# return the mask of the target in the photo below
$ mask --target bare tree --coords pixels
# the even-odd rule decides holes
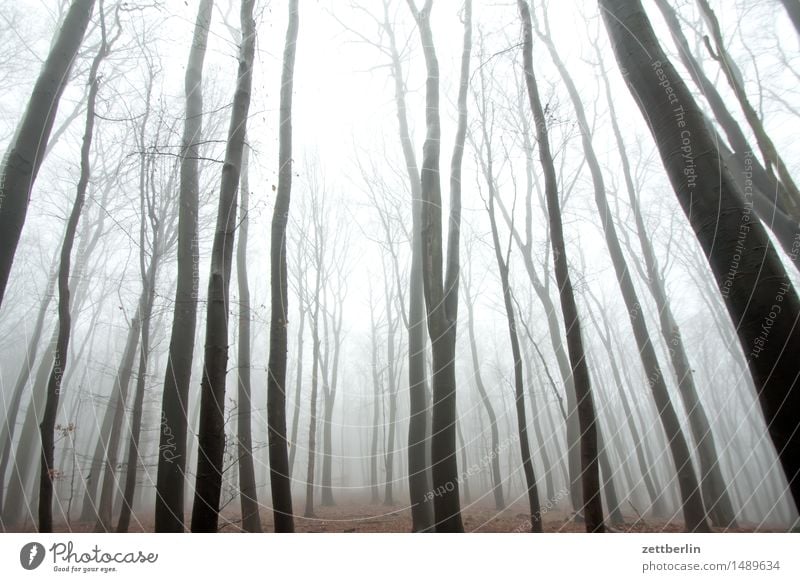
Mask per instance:
[[[155,512],[155,528],[157,532],[184,532],[184,500],[188,398],[195,338],[197,303],[197,289],[199,285],[198,213],[199,181],[198,162],[203,113],[202,74],[214,0],[200,0],[184,82],[186,107],[181,150],[177,260],[178,271],[175,294],[174,309],[161,412]]]
[[[217,529],[225,436],[224,419],[225,385],[228,356],[229,289],[235,233],[237,196],[251,92],[253,63],[255,48],[255,23],[253,19],[254,0],[242,0],[240,13],[242,33],[237,79],[221,181],[217,222],[211,257],[211,271],[209,276],[206,336],[201,397],[198,462],[191,528],[193,532],[215,532]]]
[[[287,347],[288,305],[287,295],[286,231],[291,195],[292,171],[292,98],[296,45],[299,25],[298,0],[289,0],[289,19],[284,50],[280,97],[279,164],[279,178],[271,231],[271,305],[270,346],[268,366],[267,405],[270,473],[275,532],[294,532],[294,523],[292,509],[291,488],[286,437],[286,406],[285,399]]]

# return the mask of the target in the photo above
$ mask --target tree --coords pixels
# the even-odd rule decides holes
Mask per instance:
[[[800,439],[795,412],[800,406],[800,388],[797,381],[795,353],[800,349],[800,334],[797,330],[800,301],[763,226],[751,219],[750,210],[727,169],[720,162],[718,152],[707,131],[699,108],[658,42],[640,1],[601,0],[600,5],[618,64],[626,73],[625,80],[646,120],[657,146],[671,184],[709,263],[746,356],[769,432],[784,470],[795,505],[800,506]]]
[[[268,363],[267,412],[271,490],[276,532],[294,532],[294,526],[286,434],[286,407],[285,396],[287,357],[288,295],[286,255],[286,227],[290,208],[292,177],[292,95],[297,36],[299,27],[298,0],[289,0],[289,19],[284,50],[280,97],[279,162],[279,176],[271,229],[270,269],[271,279],[271,313],[269,358]]]
[[[451,166],[451,193],[446,272],[443,268],[443,248],[441,188],[439,170],[441,128],[439,114],[439,70],[430,23],[432,0],[428,0],[419,11],[412,0],[408,0],[409,7],[416,21],[425,58],[427,71],[426,90],[426,133],[420,177],[421,186],[422,280],[433,359],[433,397],[431,442],[432,488],[445,493],[434,496],[435,532],[464,532],[460,509],[458,467],[456,451],[456,399],[455,354],[458,296],[461,159],[466,129],[466,93],[468,80],[471,25],[467,15],[470,9],[465,10],[465,49],[462,53],[459,99],[459,126],[457,130],[453,162]]]
[[[174,308],[161,412],[155,512],[155,531],[160,532],[184,532],[184,500],[188,398],[192,364],[196,323],[199,251],[197,244],[198,221],[199,174],[198,167],[199,145],[202,135],[203,104],[202,75],[213,4],[213,0],[201,0],[198,10],[184,83],[186,105],[180,163],[179,210],[177,252],[178,271],[175,294]]]
[[[80,175],[77,186],[75,199],[67,223],[60,253],[58,277],[58,332],[55,348],[53,365],[48,383],[44,410],[40,427],[42,447],[39,494],[39,532],[52,532],[53,523],[52,514],[53,480],[56,468],[54,464],[54,436],[56,420],[64,373],[66,369],[71,330],[70,295],[69,280],[71,269],[72,251],[91,175],[90,158],[95,125],[95,106],[100,86],[99,69],[115,39],[108,40],[103,10],[103,0],[100,1],[100,23],[102,36],[99,49],[92,62],[88,82],[90,86],[80,161]]]
[[[236,257],[237,281],[239,292],[239,313],[237,370],[238,382],[237,398],[238,402],[237,417],[238,456],[240,487],[240,499],[243,529],[248,532],[262,533],[256,489],[252,450],[251,416],[252,412],[250,371],[251,367],[250,347],[251,337],[250,325],[251,321],[250,295],[247,268],[247,238],[249,230],[249,146],[245,145],[242,160],[240,192],[240,205],[239,236]]]
[[[225,437],[224,416],[225,389],[228,353],[229,287],[235,234],[237,197],[251,93],[253,63],[255,48],[255,23],[253,19],[254,0],[242,0],[240,14],[242,31],[237,78],[221,180],[216,229],[212,249],[208,291],[208,299],[201,402],[197,472],[191,527],[193,532],[213,532],[217,530]]]
[[[0,307],[2,303],[17,246],[25,220],[32,189],[43,159],[56,116],[60,99],[69,79],[69,73],[89,23],[95,0],[73,0],[52,46],[34,87],[24,115],[0,167]]]
[[[532,28],[530,10],[525,0],[517,0],[523,29],[523,41],[522,45],[523,65],[530,106],[535,122],[540,161],[544,171],[546,196],[555,273],[567,337],[567,346],[575,387],[580,433],[583,503],[587,532],[604,532],[602,505],[599,488],[598,451],[596,431],[596,420],[589,373],[584,351],[579,318],[567,261],[555,168],[550,150],[547,126],[533,69],[532,38]]]

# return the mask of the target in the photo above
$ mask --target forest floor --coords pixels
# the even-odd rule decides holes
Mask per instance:
[[[369,505],[352,503],[343,503],[330,507],[317,507],[313,518],[295,516],[295,525],[298,532],[337,533],[393,533],[411,532],[411,521],[410,508],[406,506]],[[470,504],[461,509],[466,532],[526,532],[530,526],[529,516],[524,505],[516,504],[499,512],[489,505]],[[682,522],[675,520],[669,522],[650,518],[640,519],[635,515],[625,515],[625,523],[611,529],[617,532],[659,532],[678,533],[684,531]],[[556,508],[543,515],[544,531],[548,533],[580,533],[585,531],[584,523],[573,520],[569,512]],[[241,532],[241,523],[237,512],[223,512],[218,529],[222,532]],[[66,523],[56,524],[55,531],[82,533],[94,531],[94,522],[73,522],[69,528]],[[752,524],[741,524],[736,528],[728,528],[728,532],[778,532],[787,530]],[[130,532],[151,532],[155,529],[152,517],[131,520]],[[272,512],[262,508],[261,514],[263,531],[273,532]],[[12,531],[31,532],[36,531],[29,521],[27,524]],[[185,518],[190,521],[190,513]],[[302,504],[294,506],[299,509]]]

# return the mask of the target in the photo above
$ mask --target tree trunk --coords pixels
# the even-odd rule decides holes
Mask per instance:
[[[25,355],[25,360],[21,367],[9,402],[6,407],[5,422],[0,439],[2,446],[2,453],[0,453],[0,509],[3,505],[5,476],[16,428],[17,418],[23,395],[36,359],[47,313],[50,302],[54,294],[57,277],[57,270],[53,269],[43,296],[30,338]]]
[[[745,353],[769,431],[784,469],[795,504],[800,506],[800,437],[794,412],[800,407],[800,387],[797,382],[795,354],[800,350],[800,335],[797,330],[800,301],[761,222],[751,220],[750,212],[727,169],[720,163],[718,151],[705,127],[700,109],[661,48],[640,1],[601,0],[601,6],[619,66],[627,72],[626,81],[647,121],[676,194],[708,260]]]
[[[305,317],[307,309],[304,286],[305,271],[302,259],[304,248],[304,244],[298,244],[297,263],[298,275],[297,279],[298,311],[299,321],[297,333],[297,356],[295,386],[295,392],[293,404],[293,413],[291,435],[289,441],[288,473],[291,477],[297,449],[300,408],[300,400],[302,391],[303,369],[303,338],[305,326]]]
[[[130,436],[127,454],[126,475],[121,508],[117,526],[117,533],[127,533],[129,528],[133,504],[133,499],[136,487],[137,469],[141,454],[139,445],[143,410],[143,404],[150,349],[151,321],[155,292],[156,273],[158,268],[158,256],[154,254],[143,281],[143,289],[142,298],[145,303],[142,307],[142,317],[140,349],[136,388],[130,420]]]
[[[198,167],[199,143],[202,137],[202,115],[203,111],[202,76],[208,33],[210,26],[213,0],[201,0],[198,10],[184,84],[186,107],[181,151],[177,256],[177,279],[171,332],[161,411],[155,511],[155,532],[184,532],[184,496],[187,449],[187,413],[194,347],[199,279],[198,215],[199,175]]]
[[[426,93],[426,137],[423,147],[423,158],[420,178],[422,198],[421,216],[423,292],[426,306],[433,359],[433,397],[431,439],[432,487],[435,492],[434,501],[435,532],[464,532],[460,509],[458,466],[456,451],[456,399],[455,354],[458,292],[458,230],[460,222],[460,157],[454,160],[452,178],[459,189],[451,192],[449,241],[446,274],[443,268],[442,218],[439,167],[441,130],[439,112],[439,66],[435,52],[430,24],[432,0],[428,0],[419,12],[411,0],[407,0],[417,23],[427,68]],[[459,126],[466,123],[466,94],[459,109]],[[455,156],[463,155],[463,138],[457,134]],[[465,10],[465,45],[468,49],[470,24]],[[468,71],[469,53],[462,60],[462,87],[465,82],[464,69]]]
[[[698,7],[708,25],[715,43],[716,55],[711,49],[710,43],[706,37],[706,45],[713,58],[717,60],[737,99],[746,119],[752,130],[765,162],[766,171],[772,183],[779,181],[782,187],[781,192],[786,209],[796,220],[800,220],[800,193],[785,163],[775,147],[756,111],[750,103],[740,77],[736,75],[738,69],[725,48],[719,23],[713,11],[706,0],[697,0]]]
[[[268,367],[267,403],[270,474],[275,532],[294,532],[294,525],[286,434],[286,404],[285,400],[287,346],[288,304],[286,252],[286,229],[290,204],[292,175],[292,95],[297,36],[299,27],[298,0],[289,0],[289,19],[284,50],[280,97],[279,154],[279,177],[271,230],[271,304],[270,345]]]
[[[258,533],[262,532],[256,489],[252,447],[251,417],[252,413],[251,390],[251,348],[251,318],[250,295],[247,268],[247,239],[249,228],[249,147],[245,144],[241,168],[239,237],[236,257],[237,279],[239,294],[238,356],[237,361],[238,374],[237,411],[238,455],[242,525],[245,532]]]
[[[587,363],[585,357],[579,319],[566,256],[556,175],[549,144],[547,124],[541,104],[533,71],[532,30],[529,7],[525,0],[517,0],[523,27],[523,54],[525,77],[530,105],[535,123],[541,163],[543,167],[555,273],[566,331],[568,349],[575,389],[580,430],[583,506],[586,528],[590,532],[604,532],[602,502],[600,494],[596,431],[596,418]]]
[[[434,525],[433,506],[429,493],[432,488],[428,437],[430,430],[430,420],[425,360],[426,345],[425,336],[425,314],[422,279],[422,248],[421,215],[422,197],[420,176],[406,114],[405,83],[400,56],[393,29],[389,23],[388,2],[384,1],[384,29],[389,37],[392,60],[392,75],[394,82],[396,113],[398,119],[399,135],[409,181],[412,201],[412,231],[411,240],[412,252],[409,279],[408,347],[409,409],[408,447],[408,478],[412,517],[412,532],[430,531]]]
[[[71,67],[79,49],[92,14],[95,0],[73,0],[52,46],[34,87],[25,112],[0,168],[0,307],[2,303],[17,246],[25,220],[32,189],[44,156],[57,112],[60,99],[69,79]]]
[[[203,374],[201,385],[201,402],[196,483],[191,526],[192,532],[217,532],[225,440],[224,414],[228,350],[229,289],[236,224],[237,195],[251,94],[253,60],[255,49],[255,24],[253,18],[254,0],[242,0],[240,13],[242,34],[236,86],[221,181],[216,229],[212,248],[208,292],[207,319]]]
[[[499,433],[496,414],[487,393],[481,374],[474,328],[474,310],[473,301],[470,295],[469,284],[464,285],[468,315],[468,330],[473,368],[473,376],[482,403],[486,411],[490,427],[491,441],[491,464],[492,488],[495,505],[495,509],[499,511],[505,509],[505,502],[503,494],[503,487],[500,468],[499,452]]]

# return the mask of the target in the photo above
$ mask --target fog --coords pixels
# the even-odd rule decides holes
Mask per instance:
[[[457,149],[465,11],[462,1],[434,0],[429,22],[438,65],[441,195],[438,258],[424,245],[418,287],[414,288],[414,197],[421,168],[424,197],[430,132],[430,80],[417,20],[402,0],[300,2],[291,116],[291,194],[284,251],[287,268],[285,434],[294,522],[297,531],[408,531],[421,529],[412,510],[428,503],[437,522],[455,496],[465,531],[529,531],[539,521],[546,531],[583,531],[588,517],[579,487],[585,470],[598,471],[606,526],[618,531],[682,531],[690,521],[654,384],[663,384],[691,460],[689,467],[713,531],[787,531],[799,517],[787,475],[798,452],[789,446],[780,460],[757,391],[785,390],[787,407],[798,392],[797,373],[763,380],[752,363],[762,357],[742,340],[756,325],[732,315],[732,303],[749,298],[753,321],[796,322],[797,266],[773,222],[758,213],[786,282],[787,300],[733,292],[730,299],[674,185],[654,134],[661,111],[642,115],[631,77],[623,77],[597,2],[533,2],[533,65],[546,123],[532,115],[523,62],[523,39],[517,2],[475,1],[472,7],[463,163],[460,169],[460,222],[453,222],[451,157]],[[36,151],[42,156],[0,307],[0,394],[4,531],[40,530],[41,434],[59,324],[57,272],[81,173],[91,69],[101,44],[113,41],[99,66],[87,188],[71,254],[71,336],[61,375],[54,436],[52,520],[55,531],[114,531],[125,502],[126,477],[136,464],[129,531],[157,531],[158,464],[179,449],[163,406],[176,304],[187,110],[185,77],[200,1],[97,2],[58,103],[52,131]],[[180,259],[198,267],[191,294],[197,317],[187,401],[180,403],[186,424],[185,478],[170,483],[183,489],[184,528],[199,504],[210,503],[220,531],[253,531],[243,518],[242,417],[250,410],[254,498],[262,531],[275,530],[268,410],[272,290],[273,212],[285,178],[280,176],[281,84],[289,12],[285,2],[255,1],[255,46],[243,162],[231,163],[231,124],[242,40],[239,1],[216,0],[211,14],[202,77],[202,135],[196,138],[198,175],[197,256]],[[790,176],[796,175],[798,34],[781,2],[711,2],[734,72]],[[699,2],[670,0],[692,52],[753,150],[740,170],[725,126],[686,67],[664,16],[654,3],[644,3],[656,37],[706,118],[702,131],[720,146],[714,153],[745,199],[749,158],[769,169],[774,188],[766,195],[795,229],[800,215],[775,191],[792,190],[758,146],[763,143],[715,56],[720,54]],[[9,151],[20,137],[32,90],[72,2],[24,0],[0,5],[0,139]],[[453,356],[442,361],[434,348],[436,268],[447,295],[449,232],[460,225],[460,258]],[[596,196],[598,185],[568,84],[573,84],[586,115],[591,144],[636,305],[625,302]],[[594,470],[581,447],[574,391],[582,385],[567,327],[580,335],[596,420]],[[224,435],[218,501],[198,490],[203,418]],[[207,314],[218,303],[227,320],[213,341],[227,347],[223,381],[201,406],[201,381],[210,350]],[[412,492],[414,391],[425,399],[427,487]],[[216,236],[248,245],[238,264],[236,246],[219,255],[231,281],[226,303],[208,298]],[[553,250],[553,198],[540,155],[542,126],[548,135],[564,241],[563,254]],[[422,295],[424,388],[409,377],[414,324],[409,306]],[[565,326],[564,295],[553,260],[565,256],[578,314],[574,327]],[[235,229],[219,228],[220,193],[230,166],[238,199],[227,209]],[[662,380],[654,380],[632,325],[642,322]],[[449,445],[458,469],[447,478],[437,472],[436,447]],[[723,249],[733,249],[738,234],[703,216]],[[413,178],[398,119],[403,116],[418,167]],[[539,509],[534,509],[524,458],[529,448]],[[692,389],[676,367],[676,348],[688,358]],[[436,382],[451,363],[455,400]],[[239,349],[244,320],[249,322],[250,362]],[[546,32],[570,79],[565,81],[547,46]],[[250,371],[250,397],[242,399],[242,369]],[[152,274],[152,304],[145,316],[147,284]],[[249,295],[240,287],[242,262],[246,266]],[[704,186],[702,174],[698,197],[718,195]],[[701,410],[705,425],[689,420]]]

